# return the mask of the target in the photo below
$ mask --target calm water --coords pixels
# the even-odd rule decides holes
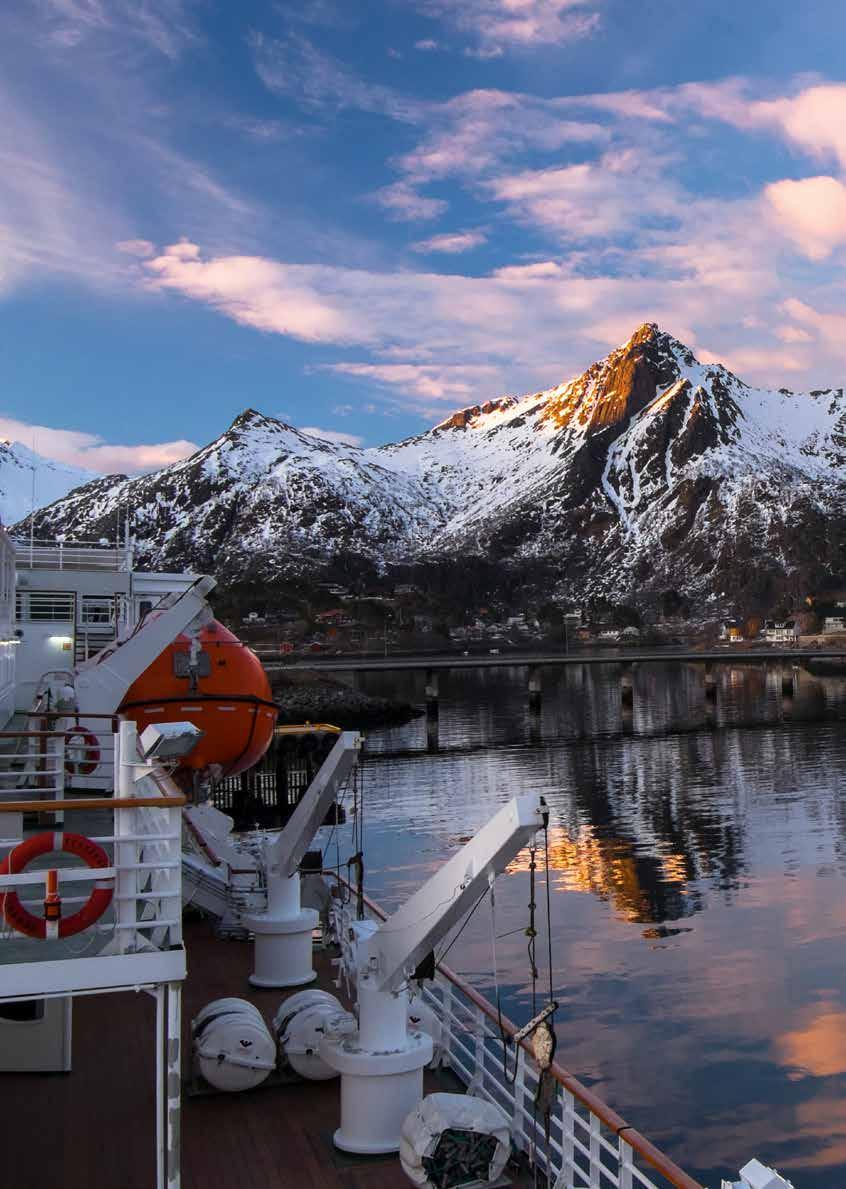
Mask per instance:
[[[623,734],[615,666],[545,671],[543,711],[536,720],[527,711],[525,668],[442,675],[438,737],[427,736],[426,720],[370,735],[365,765],[367,889],[387,907],[396,906],[505,801],[520,792],[542,793],[551,805],[552,927],[560,1061],[711,1189],[753,1155],[779,1167],[801,1189],[846,1185],[846,806],[846,678],[815,678],[802,670],[794,699],[783,702],[778,668],[720,670],[717,708],[706,711],[701,670],[668,664],[637,670],[631,733]],[[530,977],[521,929],[527,922],[528,881],[524,855],[497,884],[497,962],[505,1009],[520,1023],[529,1017]],[[488,993],[492,991],[491,924],[487,903],[479,909],[448,961]],[[361,688],[423,702],[422,675],[377,674],[361,679]]]

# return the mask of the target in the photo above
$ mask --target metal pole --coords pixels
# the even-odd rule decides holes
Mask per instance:
[[[156,1189],[168,1189],[165,1177],[165,1142],[166,1096],[167,1088],[166,1084],[165,1057],[167,1043],[165,1001],[166,986],[161,984],[156,986],[154,993],[156,1008],[155,1039],[156,1049]]]
[[[181,1181],[181,1001],[182,991],[180,982],[172,982],[165,986],[167,1023],[165,1072],[167,1080],[166,1089],[166,1140],[167,1144],[166,1163],[166,1189],[180,1189]]]
[[[34,552],[34,519],[35,507],[36,485],[36,465],[33,461],[32,468],[31,503],[30,526],[30,568],[33,568]],[[33,443],[33,453],[35,444]]]

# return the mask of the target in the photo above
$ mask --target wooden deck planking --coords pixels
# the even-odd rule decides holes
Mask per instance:
[[[77,997],[74,1005],[73,1070],[70,1074],[0,1074],[2,1180],[18,1189],[41,1189],[52,1184],[67,1189],[151,1189],[155,1182],[154,1135],[155,1107],[154,1000],[142,992]],[[339,1082],[297,1083],[232,1095],[184,1096],[182,1116],[182,1189],[391,1189],[409,1184],[396,1158],[337,1157],[330,1138],[339,1121]],[[285,992],[250,989],[251,945],[215,940],[208,922],[192,921],[185,924],[189,974],[183,990],[183,1076],[190,1071],[190,1020],[208,1001],[228,994],[250,999],[260,1008],[269,1024]],[[318,984],[332,991],[328,957],[317,953]]]

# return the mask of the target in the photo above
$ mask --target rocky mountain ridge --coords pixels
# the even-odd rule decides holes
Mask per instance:
[[[249,574],[269,581],[331,556],[363,557],[378,565],[478,553],[518,565],[521,559],[549,558],[560,572],[560,587],[576,596],[599,593],[620,601],[671,588],[702,600],[764,599],[775,591],[821,587],[844,578],[846,529],[846,400],[842,389],[799,393],[753,389],[721,365],[701,365],[688,348],[653,324],[644,324],[625,344],[572,380],[539,393],[486,401],[455,413],[428,431],[399,443],[364,449],[327,442],[250,409],[239,415],[225,433],[190,458],[147,476],[99,478],[39,512],[35,523],[38,534],[97,537],[120,515],[131,514],[143,564],[208,570],[230,578]]]
[[[0,441],[0,524],[12,525],[28,516],[33,508],[37,509],[60,499],[81,484],[86,484],[95,478],[94,472],[43,457],[18,441]]]

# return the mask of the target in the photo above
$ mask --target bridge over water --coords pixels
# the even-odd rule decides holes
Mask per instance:
[[[686,649],[618,650],[528,653],[510,652],[465,655],[461,654],[423,655],[354,656],[316,657],[312,660],[273,664],[277,654],[263,654],[267,669],[302,669],[341,673],[424,670],[433,672],[453,669],[503,667],[540,667],[566,665],[657,663],[671,662],[709,664],[769,663],[776,662],[793,664],[812,659],[827,659],[842,662],[846,671],[846,650],[826,648],[769,647],[765,649],[726,648],[703,651]]]
[[[634,699],[634,671],[641,666],[670,663],[702,666],[706,704],[717,699],[717,669],[722,666],[755,665],[780,665],[782,696],[789,700],[794,694],[800,666],[810,661],[832,661],[846,676],[846,650],[827,648],[768,647],[759,649],[728,647],[705,651],[682,648],[643,650],[638,649],[531,653],[510,652],[477,654],[358,656],[345,655],[290,662],[279,662],[277,657],[264,656],[267,671],[310,670],[342,675],[382,672],[424,672],[427,716],[437,718],[439,698],[439,674],[453,670],[469,669],[524,668],[527,673],[527,693],[530,711],[540,712],[542,698],[542,672],[545,668],[567,666],[616,665],[618,669],[623,725],[630,724]]]

